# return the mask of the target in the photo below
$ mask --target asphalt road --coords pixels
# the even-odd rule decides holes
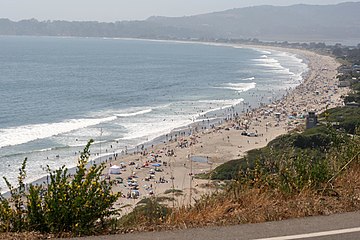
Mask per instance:
[[[81,238],[75,238],[72,240],[130,240],[165,240],[169,239],[174,240],[253,240],[283,240],[288,239],[331,240],[335,240],[339,239],[344,240],[360,240],[360,212],[337,214],[335,215],[303,218],[257,224],[249,224],[220,227],[212,227],[172,231],[141,233],[137,233],[118,235],[101,236]]]

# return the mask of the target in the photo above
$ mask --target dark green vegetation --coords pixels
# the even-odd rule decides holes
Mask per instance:
[[[360,124],[360,107],[340,107],[338,108],[330,109],[328,110],[324,113],[319,116],[323,117],[328,116],[328,120],[333,123],[333,126],[338,129],[350,134],[355,134],[359,135],[359,132],[356,133],[356,129]]]
[[[18,186],[14,187],[5,179],[10,191],[11,196],[8,198],[1,197],[0,202],[0,232],[11,232],[34,231],[58,234],[69,232],[73,235],[93,234],[97,232],[102,231],[107,227],[109,217],[117,213],[110,209],[120,195],[111,193],[112,183],[100,178],[105,165],[92,165],[87,168],[88,160],[90,155],[89,150],[92,139],[86,146],[79,159],[76,172],[72,177],[65,167],[52,171],[48,168],[50,179],[48,185],[31,185],[27,188],[24,182],[26,175],[25,167],[26,165],[26,158],[23,164],[18,179]]]
[[[171,209],[160,202],[168,200],[172,200],[173,199],[168,199],[152,197],[153,198],[147,198],[140,201],[138,203],[131,213],[128,214],[121,218],[118,223],[118,227],[123,229],[134,228],[144,228],[158,225],[163,223],[170,214],[171,213]]]
[[[269,180],[267,184],[274,185],[273,178],[277,178],[276,181],[280,181],[283,188],[286,192],[298,191],[306,186],[315,187],[327,181],[349,160],[346,156],[355,154],[357,147],[354,142],[358,137],[350,135],[355,133],[356,128],[360,126],[360,108],[345,107],[327,110],[322,116],[327,116],[328,125],[321,125],[315,128],[306,130],[302,133],[293,133],[281,136],[270,142],[266,147],[249,151],[245,158],[230,161],[216,168],[213,172],[207,175],[213,179],[222,180],[253,181],[260,176]],[[343,156],[333,157],[343,151],[347,149]],[[337,131],[331,126],[335,125],[338,129]]]
[[[177,189],[168,189],[163,193],[166,194],[170,194],[171,193],[175,195],[182,195],[183,194],[183,190]]]
[[[211,179],[226,180],[237,179],[244,176],[244,175],[248,169],[253,169],[257,165],[270,162],[275,163],[278,158],[282,158],[286,156],[292,158],[299,156],[304,156],[311,155],[312,161],[319,161],[325,157],[325,152],[330,148],[331,142],[331,136],[329,135],[326,127],[322,126],[313,129],[309,129],[302,133],[296,133],[284,135],[277,138],[270,142],[265,148],[250,150],[246,157],[239,159],[230,161],[221,165],[215,169],[214,169],[212,173],[208,174]]]

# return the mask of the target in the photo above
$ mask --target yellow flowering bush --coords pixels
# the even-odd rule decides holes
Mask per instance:
[[[75,174],[70,176],[66,167],[64,166],[54,171],[48,170],[50,180],[47,185],[34,186],[30,185],[28,191],[25,191],[25,186],[23,182],[25,175],[26,158],[20,171],[18,188],[12,187],[5,178],[5,180],[10,190],[11,198],[0,197],[0,231],[21,231],[28,230],[54,233],[71,232],[75,235],[91,234],[106,227],[106,222],[111,216],[116,215],[116,211],[111,208],[119,197],[121,193],[112,193],[111,189],[113,182],[100,178],[105,167],[104,164],[88,166],[90,154],[89,148],[93,140],[90,140],[84,149],[79,159]]]

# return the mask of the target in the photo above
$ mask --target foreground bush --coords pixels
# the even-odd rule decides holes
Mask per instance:
[[[104,164],[87,166],[89,161],[90,154],[89,149],[93,140],[90,140],[79,158],[76,173],[72,176],[68,173],[68,169],[64,166],[58,170],[52,171],[48,168],[50,182],[46,185],[35,186],[31,184],[28,189],[25,189],[24,180],[26,176],[26,158],[23,164],[18,179],[18,185],[15,189],[4,177],[10,192],[10,198],[0,197],[0,230],[13,232],[26,231],[36,231],[52,233],[57,233],[70,232],[74,235],[78,235],[91,234],[104,229],[106,220],[111,216],[117,213],[111,207],[119,197],[119,193],[115,194],[111,192],[113,182],[102,179],[101,174],[105,167]]]
[[[166,199],[151,197],[150,198],[146,198],[138,202],[136,207],[128,214],[124,216],[120,219],[118,224],[120,229],[124,230],[134,228],[141,229],[145,229],[154,226],[163,224],[166,219],[171,213],[171,209],[165,205],[160,203],[162,201]]]

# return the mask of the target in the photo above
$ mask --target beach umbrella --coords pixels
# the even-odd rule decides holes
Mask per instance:
[[[131,196],[136,198],[140,196],[140,192],[137,190],[131,190]]]
[[[116,165],[112,165],[114,166],[110,167],[109,172],[109,174],[120,174],[120,167]]]

